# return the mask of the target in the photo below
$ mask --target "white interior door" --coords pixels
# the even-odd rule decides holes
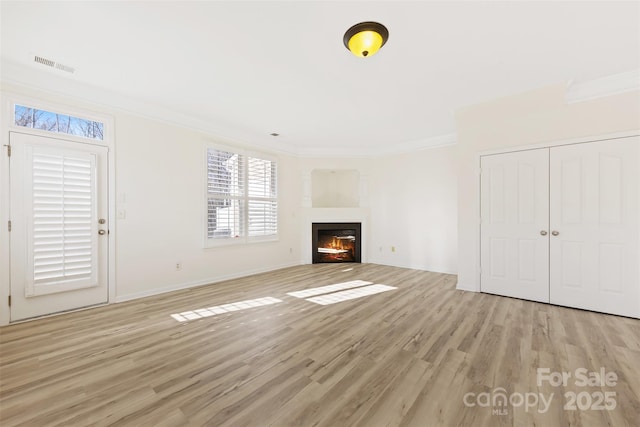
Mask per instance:
[[[551,204],[550,223],[551,227],[550,248],[551,261],[550,278],[550,303],[634,317],[640,316],[639,269],[640,254],[638,249],[639,221],[638,196],[639,192],[640,138],[635,137],[551,148],[550,154]]]
[[[481,162],[481,291],[485,292],[543,302],[549,302],[549,238],[548,234],[549,208],[549,171],[548,148],[495,155],[483,156]]]
[[[108,302],[107,269],[108,244],[107,167],[107,147],[12,132],[10,138],[12,153],[10,160],[10,214],[12,227],[10,235],[11,279],[11,322]]]

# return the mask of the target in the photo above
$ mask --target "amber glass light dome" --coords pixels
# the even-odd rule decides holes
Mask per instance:
[[[350,27],[345,34],[343,40],[346,48],[352,52],[355,56],[362,57],[366,57],[374,55],[386,42],[388,38],[388,30],[383,25],[376,22],[363,22]]]

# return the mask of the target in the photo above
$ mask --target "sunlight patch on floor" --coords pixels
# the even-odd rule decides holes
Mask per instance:
[[[307,289],[300,291],[290,292],[286,294],[298,298],[307,298],[313,296],[325,294],[346,289],[361,287],[366,285],[370,285],[374,282],[365,281],[361,280],[356,280],[352,281],[346,282],[320,287]]]
[[[376,284],[374,285],[361,287],[333,293],[307,298],[304,300],[323,305],[327,305],[358,298],[392,290],[397,289],[398,288],[381,284]]]
[[[283,301],[272,297],[266,297],[262,298],[235,302],[222,305],[188,311],[170,315],[171,317],[180,322],[199,319],[225,313],[242,310],[254,307],[264,306],[282,302]]]

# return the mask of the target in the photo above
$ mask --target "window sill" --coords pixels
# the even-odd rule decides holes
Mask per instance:
[[[213,249],[234,246],[243,246],[255,244],[267,243],[271,243],[279,241],[278,235],[272,235],[274,236],[251,237],[252,238],[243,237],[223,239],[207,239],[204,244],[204,249]]]

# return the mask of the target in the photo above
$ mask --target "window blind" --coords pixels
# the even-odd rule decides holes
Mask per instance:
[[[277,170],[277,164],[273,161],[253,157],[249,157],[248,164],[248,236],[262,236],[273,235],[277,233],[277,184],[276,180]]]
[[[222,239],[239,237],[243,235],[244,193],[244,158],[241,154],[215,149],[207,149],[207,186],[208,190],[207,235],[209,239]]]
[[[221,197],[234,196],[242,196],[244,192],[244,171],[243,156],[239,154],[215,149],[209,149],[207,153],[208,193],[212,195]]]
[[[268,160],[235,152],[222,150],[209,147],[207,152],[207,239],[226,239],[244,237],[268,236],[277,234],[277,163],[272,160]]]

